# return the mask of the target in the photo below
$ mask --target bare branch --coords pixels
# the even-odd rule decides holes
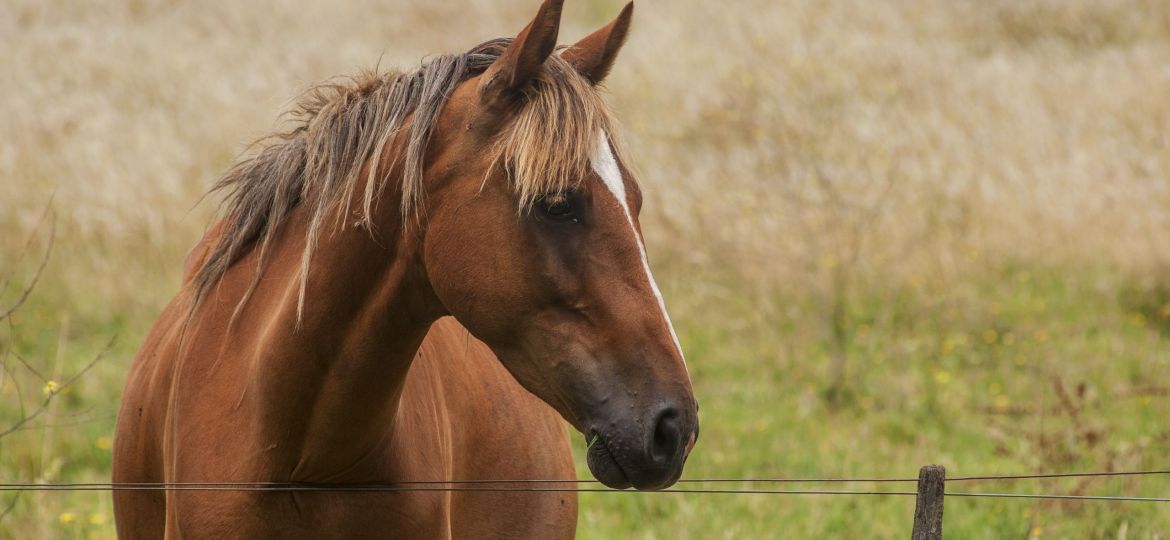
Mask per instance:
[[[0,431],[0,439],[14,432],[21,430],[21,428],[47,411],[54,398],[59,395],[60,391],[73,385],[78,379],[84,375],[106,356],[106,355],[112,348],[117,337],[110,340],[99,354],[97,355],[81,369],[74,374],[60,385],[58,389],[49,393],[39,407],[26,415],[24,415],[16,422],[3,431]]]
[[[0,312],[0,322],[11,316],[28,298],[41,277],[50,257],[55,240],[56,224],[55,220],[50,221],[50,231],[48,239],[48,243],[43,254],[39,265],[28,284],[13,305]]]
[[[51,428],[69,427],[90,424],[98,420],[99,417],[89,415],[90,411],[86,411],[80,413],[68,415],[75,417],[75,419],[66,421],[49,423],[26,424],[13,431],[30,431]],[[115,418],[112,414],[110,418]]]
[[[45,377],[37,370],[25,359],[18,353],[14,351],[9,351],[9,354],[17,359],[23,366],[23,367],[34,375],[43,383],[48,381],[48,378]]]
[[[13,510],[19,499],[24,492],[22,491],[17,491],[4,508],[0,513],[0,521],[5,517]]]

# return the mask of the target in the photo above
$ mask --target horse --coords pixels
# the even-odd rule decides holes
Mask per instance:
[[[492,39],[460,54],[438,55],[412,71],[367,72],[307,90],[290,111],[291,126],[263,140],[211,188],[224,193],[221,215],[187,256],[180,290],[161,313],[132,362],[118,415],[113,458],[113,482],[119,486],[146,484],[166,489],[118,489],[113,495],[120,538],[424,538],[475,537],[570,538],[576,533],[577,501],[572,490],[486,492],[454,489],[348,491],[327,486],[407,485],[431,481],[552,479],[576,485],[567,423],[586,437],[588,467],[597,480],[614,489],[661,490],[676,483],[698,436],[698,408],[681,348],[649,265],[638,218],[643,196],[629,168],[617,125],[599,90],[627,36],[634,6],[628,3],[613,21],[567,48],[556,46],[562,1],[545,0],[530,23],[513,38]],[[179,489],[183,483],[246,483],[324,487],[319,490]]]

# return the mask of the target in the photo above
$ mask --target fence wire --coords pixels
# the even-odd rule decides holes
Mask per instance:
[[[676,488],[647,492],[596,487],[580,487],[581,484],[599,484],[595,479],[476,479],[471,480],[424,480],[359,484],[326,484],[275,482],[68,483],[0,483],[0,492],[39,491],[183,491],[216,492],[376,492],[388,493],[431,492],[478,492],[495,493],[540,492],[567,493],[646,493],[782,495],[916,496],[916,491],[764,489],[750,488]],[[771,484],[816,483],[895,483],[918,482],[918,478],[703,478],[681,479],[677,483],[690,485],[708,483]],[[1170,475],[1170,470],[1145,470],[1140,471],[1056,473],[1007,475],[978,475],[947,478],[946,482],[967,481],[1008,481],[1089,477],[1125,477],[1151,475]],[[1170,502],[1170,497],[1153,497],[1026,493],[964,492],[946,492],[944,496],[957,497],[1152,502]]]
[[[689,478],[677,480],[679,484],[724,483],[916,483],[919,478],[903,477],[870,477],[854,478],[832,477],[749,477],[745,478]],[[1134,471],[1019,474],[1015,475],[984,475],[948,477],[946,482],[967,481],[1007,481],[1027,479],[1040,479],[1156,475],[1170,475],[1170,469]],[[594,479],[471,479],[467,480],[416,480],[379,484],[363,484],[373,486],[400,487],[422,485],[526,484],[597,484],[601,482]],[[152,486],[211,486],[222,487],[279,485],[290,486],[299,484],[287,482],[171,482],[167,483],[124,483],[119,485]],[[30,488],[41,486],[61,487],[112,486],[112,483],[0,483],[0,487],[17,487],[26,486]]]
[[[31,484],[26,487],[9,484],[1,484],[0,491],[203,491],[258,492],[380,492],[385,493],[408,492],[468,492],[513,493],[549,492],[558,493],[662,493],[754,494],[795,495],[881,495],[914,496],[917,492],[903,491],[852,491],[830,490],[777,490],[755,489],[701,489],[681,488],[651,491],[622,490],[606,488],[524,487],[452,487],[448,486],[426,487],[414,487],[387,485],[291,485],[284,484],[243,486],[136,484],[89,484],[80,486],[56,484]]]

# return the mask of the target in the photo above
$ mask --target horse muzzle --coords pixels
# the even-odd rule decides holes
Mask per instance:
[[[619,489],[631,487],[640,490],[657,490],[671,487],[681,476],[685,462],[698,437],[697,407],[691,400],[685,405],[664,404],[645,416],[647,421],[622,422],[610,421],[590,428],[585,434],[588,442],[587,463],[595,478],[608,487]]]

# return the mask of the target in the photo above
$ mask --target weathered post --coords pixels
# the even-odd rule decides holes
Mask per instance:
[[[921,468],[917,485],[917,493],[912,536],[912,540],[942,540],[942,524],[944,505],[945,479],[945,468],[940,465],[928,465]]]

